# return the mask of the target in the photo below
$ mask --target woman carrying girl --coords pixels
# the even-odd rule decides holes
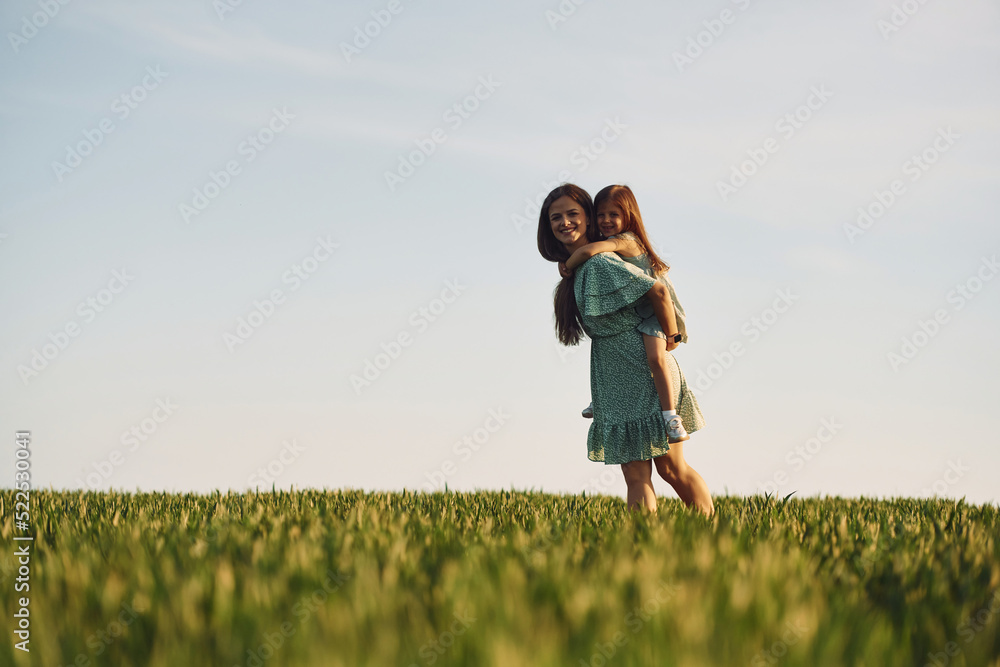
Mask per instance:
[[[583,262],[601,252],[615,252],[627,262],[635,265],[652,278],[659,280],[668,288],[669,296],[666,305],[668,313],[667,332],[661,325],[648,298],[640,299],[634,306],[642,319],[637,328],[642,333],[647,359],[658,393],[670,443],[685,441],[690,437],[684,427],[685,419],[696,430],[704,424],[694,399],[685,403],[686,415],[677,415],[677,380],[671,377],[680,373],[672,367],[677,365],[668,353],[687,340],[684,314],[667,274],[669,268],[658,256],[649,243],[635,196],[627,185],[611,185],[602,189],[594,199],[598,230],[607,240],[590,243],[576,250],[565,263],[559,263],[560,274],[567,278]],[[583,412],[584,417],[592,417],[592,409],[590,405]]]
[[[637,328],[644,319],[636,312],[635,303],[645,296],[664,330],[671,331],[668,287],[612,252],[600,252],[582,263],[571,277],[562,278],[554,293],[557,335],[564,345],[578,344],[584,331],[591,339],[591,389],[594,421],[588,432],[588,459],[621,466],[628,488],[628,506],[656,512],[656,499],[651,480],[651,462],[663,479],[671,485],[685,503],[710,516],[715,510],[703,478],[683,460],[683,441],[670,445],[662,412],[663,408],[649,367],[642,333]],[[576,185],[565,184],[550,192],[541,206],[538,231],[538,249],[545,259],[555,262],[566,262],[574,252],[599,238],[594,221],[594,208],[589,195]],[[677,411],[699,416],[687,425],[691,433],[702,426],[696,402],[672,356],[665,351],[676,396]]]

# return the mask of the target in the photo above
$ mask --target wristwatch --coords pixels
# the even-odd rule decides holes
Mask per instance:
[[[667,335],[667,340],[670,341],[677,343],[680,343],[682,339],[682,335],[679,332],[675,334],[671,336],[672,335]]]

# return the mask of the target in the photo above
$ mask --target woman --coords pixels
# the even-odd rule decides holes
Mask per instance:
[[[666,287],[612,253],[599,253],[577,268],[575,275],[559,282],[554,295],[557,334],[564,345],[577,345],[584,331],[592,339],[591,374],[594,420],[588,435],[589,459],[621,465],[628,489],[628,506],[636,510],[641,506],[654,513],[658,510],[651,480],[651,461],[660,476],[673,487],[684,502],[709,516],[715,511],[704,479],[683,460],[683,443],[668,444],[658,395],[648,364],[641,332],[636,329],[641,319],[632,305],[645,294],[666,322]],[[550,192],[541,206],[538,231],[538,249],[546,260],[564,263],[575,250],[599,238],[594,222],[593,203],[588,193],[577,186],[566,183]],[[680,378],[678,403],[692,400],[678,368]]]

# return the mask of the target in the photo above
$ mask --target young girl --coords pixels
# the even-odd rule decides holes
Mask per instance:
[[[636,311],[643,319],[637,329],[642,333],[648,361],[660,400],[667,431],[669,444],[689,439],[680,416],[676,412],[676,391],[671,382],[666,352],[675,349],[679,343],[688,341],[683,312],[672,284],[666,274],[669,268],[656,254],[649,243],[634,194],[627,185],[610,185],[601,190],[594,199],[598,227],[607,240],[591,243],[575,251],[564,264],[560,263],[560,273],[565,277],[571,275],[578,266],[595,255],[604,252],[615,252],[626,261],[635,265],[667,286],[671,298],[666,302],[669,321],[662,326],[645,296],[635,306]],[[584,409],[583,417],[593,418],[592,405]]]

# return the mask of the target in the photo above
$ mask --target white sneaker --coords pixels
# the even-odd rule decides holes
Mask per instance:
[[[674,416],[665,422],[668,439],[668,443],[671,444],[688,440],[690,436],[686,431],[683,426],[681,418],[678,416]]]
[[[581,414],[585,418],[591,419],[594,417],[593,410],[593,403],[591,402],[587,407],[583,409]]]

